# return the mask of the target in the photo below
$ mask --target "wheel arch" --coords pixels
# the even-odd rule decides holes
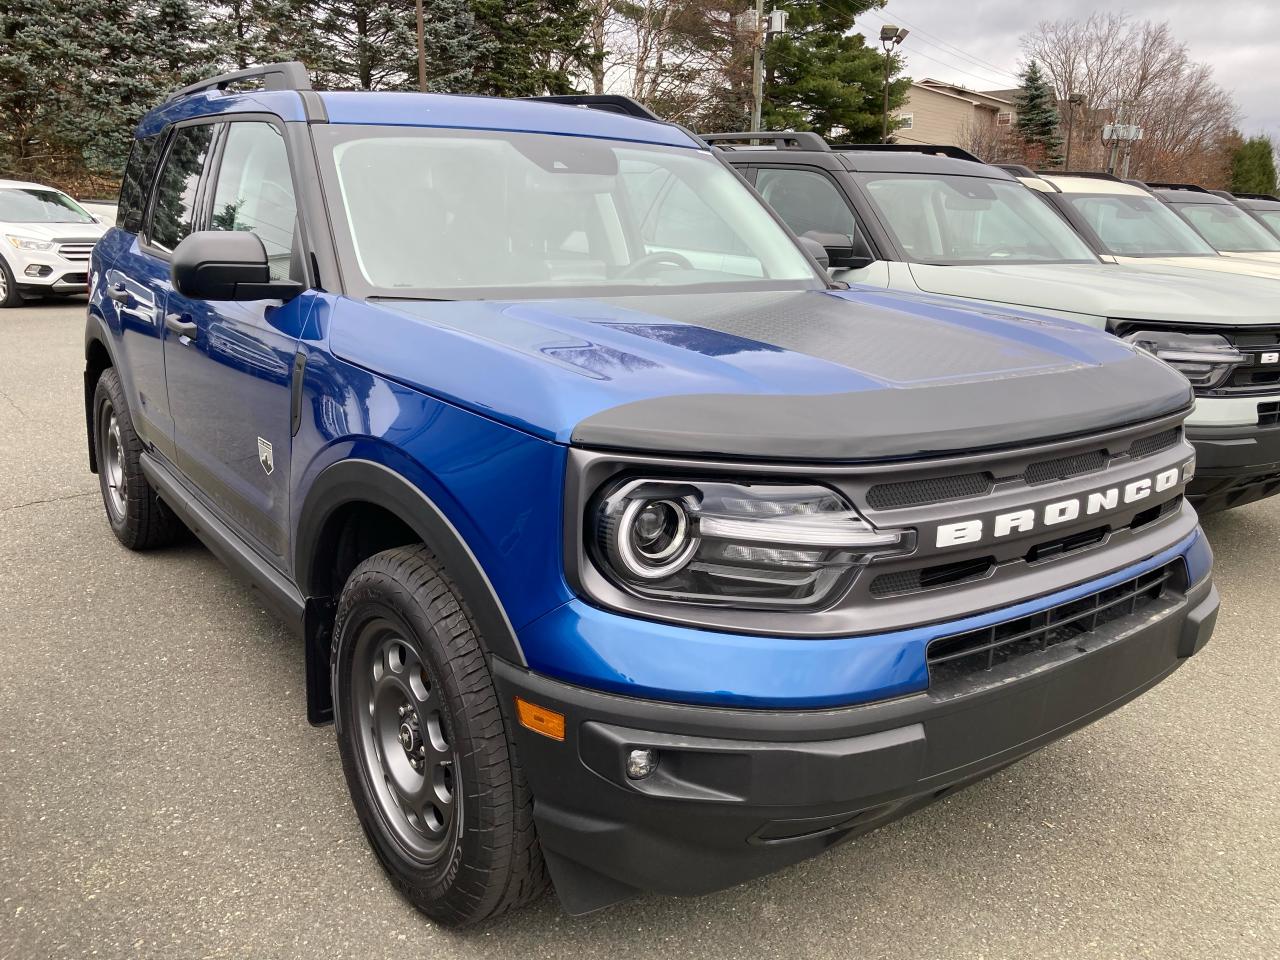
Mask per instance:
[[[331,714],[328,685],[329,632],[337,597],[352,568],[369,554],[419,541],[437,557],[466,600],[488,653],[517,664],[526,664],[514,629],[493,586],[465,539],[440,508],[410,481],[392,469],[370,460],[351,459],[338,462],[324,469],[308,489],[298,520],[293,547],[293,577],[306,603],[306,635],[309,714],[313,722],[324,722]]]
[[[89,466],[90,472],[97,474],[98,468],[94,438],[93,402],[98,380],[106,369],[117,366],[105,321],[90,307],[87,317],[85,339],[84,395]]]

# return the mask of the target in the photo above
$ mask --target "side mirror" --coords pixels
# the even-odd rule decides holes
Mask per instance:
[[[820,242],[804,234],[798,238],[802,247],[816,260],[820,267],[824,270],[830,269],[830,260],[827,248],[823,246]]]
[[[183,296],[196,300],[249,301],[271,299],[289,300],[303,291],[303,285],[293,280],[271,280],[267,255],[261,239],[253,233],[236,231],[197,231],[183,239],[171,255],[170,274],[174,289]]]
[[[825,250],[831,269],[861,269],[875,263],[875,258],[861,233],[851,235],[813,231],[808,231],[803,235],[802,240],[807,239],[821,245]]]

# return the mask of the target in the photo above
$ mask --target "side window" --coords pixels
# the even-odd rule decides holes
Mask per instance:
[[[764,199],[798,236],[810,232],[829,233],[852,237],[859,233],[854,216],[847,202],[830,180],[819,172],[797,169],[762,168],[758,171],[756,187]]]
[[[295,197],[283,137],[277,127],[267,122],[242,121],[229,123],[215,188],[210,229],[253,232],[261,239],[266,250],[273,280],[289,278],[296,214]]]
[[[214,132],[214,124],[181,127],[176,131],[159,178],[148,234],[149,242],[164,250],[171,251],[191,232],[197,188]]]
[[[118,204],[117,222],[121,229],[136,234],[141,228],[146,201],[154,175],[158,154],[158,147],[162,138],[158,135],[133,141],[123,177]]]

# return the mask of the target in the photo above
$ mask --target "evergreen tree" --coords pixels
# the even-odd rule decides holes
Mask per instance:
[[[1273,143],[1268,136],[1253,136],[1246,141],[1232,154],[1231,169],[1231,192],[1274,195],[1277,191],[1277,174]]]
[[[813,130],[830,139],[848,142],[878,141],[881,131],[884,88],[884,52],[868,45],[863,35],[851,33],[856,18],[868,10],[884,7],[884,0],[788,0],[773,7],[788,12],[787,33],[772,37],[765,50],[766,75],[762,121],[767,129]],[[890,72],[889,103],[891,111],[904,102],[911,80],[900,76],[901,60],[895,56]]]
[[[1035,60],[1030,60],[1020,75],[1020,89],[1015,99],[1017,115],[1016,130],[1026,146],[1027,159],[1037,166],[1041,163],[1056,164],[1061,162],[1060,151],[1063,142],[1058,134],[1059,119],[1054,93]]]
[[[591,11],[578,0],[472,0],[471,5],[480,35],[486,43],[486,61],[477,74],[473,92],[512,97],[574,92],[575,85],[566,65],[587,56],[584,34]]]

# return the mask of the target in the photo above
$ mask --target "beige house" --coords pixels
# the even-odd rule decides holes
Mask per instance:
[[[981,92],[927,78],[912,83],[906,103],[893,114],[899,124],[892,135],[898,142],[950,145],[958,145],[971,150],[994,141],[1004,128],[1011,127],[1015,121],[1014,91]]]

